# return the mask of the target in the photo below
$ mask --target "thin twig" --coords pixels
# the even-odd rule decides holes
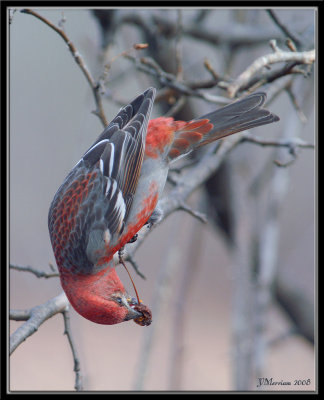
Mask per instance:
[[[289,149],[300,147],[298,148],[315,148],[315,144],[309,143],[297,137],[294,138],[284,139],[271,140],[263,138],[259,136],[254,135],[248,132],[244,132],[242,135],[242,139],[243,143],[244,141],[248,142],[262,146],[279,147],[285,147]]]
[[[129,261],[130,263],[134,269],[137,274],[144,279],[146,279],[146,277],[140,270],[137,263],[132,256],[129,255],[127,259],[128,263]]]
[[[281,147],[286,147],[292,157],[289,161],[283,162],[276,160],[272,161],[279,167],[287,167],[291,165],[297,158],[297,148],[315,148],[315,145],[304,141],[298,137],[294,138],[273,140],[269,140],[254,136],[247,132],[246,131],[242,140],[245,141],[262,146]]]
[[[159,80],[161,84],[171,88],[184,95],[189,96],[200,98],[208,102],[222,104],[226,104],[230,103],[230,100],[224,97],[202,92],[198,90],[199,85],[197,81],[195,90],[191,88],[192,83],[190,85],[183,81],[179,82],[176,76],[170,73],[165,72],[152,58],[148,57],[144,57],[139,59],[133,56],[129,55],[125,55],[125,57],[134,63],[137,69],[147,74],[149,74],[155,77]],[[213,81],[213,87],[217,84]],[[202,82],[205,84],[205,81]]]
[[[168,111],[164,115],[164,117],[171,117],[178,113],[186,103],[187,99],[187,96],[180,96],[178,99]]]
[[[292,90],[291,85],[285,89],[293,105],[297,112],[297,114],[299,117],[302,123],[306,123],[307,121],[307,119],[298,102],[295,95]]]
[[[232,48],[262,45],[268,41],[269,37],[273,37],[276,39],[280,40],[280,35],[276,33],[276,29],[260,29],[260,27],[249,26],[237,23],[233,23],[228,26],[228,30],[223,27],[211,29],[210,27],[206,28],[201,24],[199,24],[184,26],[183,34],[195,39],[203,41],[214,46],[217,45],[228,46]],[[176,24],[164,16],[160,15],[153,15],[154,25],[158,24],[159,28],[167,32],[176,32]]]
[[[207,223],[207,216],[204,214],[200,212],[195,210],[183,201],[183,202],[180,203],[179,208],[179,209],[187,212],[194,217],[203,223]]]
[[[104,65],[104,68],[102,73],[98,80],[102,88],[101,92],[104,96],[105,92],[104,85],[108,75],[113,63],[121,57],[125,57],[126,55],[130,54],[135,51],[146,49],[149,45],[146,43],[136,43],[130,48],[120,53],[115,56]],[[121,104],[124,106],[125,102]]]
[[[215,81],[219,81],[219,76],[216,72],[212,66],[210,61],[207,59],[205,59],[204,62],[204,66],[210,74],[211,74]]]
[[[46,278],[59,277],[59,273],[57,272],[48,273],[44,271],[38,270],[35,268],[28,266],[22,266],[11,264],[10,263],[10,268],[14,270],[20,271],[33,273],[36,277],[41,278]]]
[[[64,333],[67,337],[70,345],[73,357],[74,364],[75,380],[75,389],[78,391],[82,391],[83,387],[82,380],[82,376],[80,368],[80,363],[75,344],[72,336],[70,322],[70,318],[68,309],[65,309],[62,313],[64,321]]]
[[[20,12],[31,15],[35,17],[40,20],[60,35],[67,45],[74,59],[80,68],[84,75],[92,90],[97,108],[93,113],[97,115],[101,121],[103,126],[106,127],[108,124],[108,122],[104,112],[100,91],[100,84],[96,83],[84,61],[80,53],[64,31],[64,30],[56,26],[51,22],[36,12],[30,9],[24,9]]]
[[[289,31],[287,27],[282,23],[281,22],[273,10],[268,9],[267,12],[270,17],[273,21],[285,35],[289,38],[293,40],[296,45],[300,46],[301,44],[300,40],[293,34]]]

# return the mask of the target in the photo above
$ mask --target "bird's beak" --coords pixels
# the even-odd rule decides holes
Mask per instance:
[[[128,311],[124,320],[125,321],[126,321],[140,317],[144,315],[140,312],[134,309],[135,305],[139,304],[138,303],[136,299],[129,297],[127,297],[126,300],[125,304]]]

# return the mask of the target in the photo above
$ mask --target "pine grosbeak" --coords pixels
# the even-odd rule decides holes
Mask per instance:
[[[51,242],[58,267],[62,286],[70,302],[77,312],[87,319],[100,324],[114,324],[133,319],[140,321],[146,313],[139,303],[128,295],[115,270],[113,259],[114,254],[124,247],[146,223],[153,221],[156,216],[155,210],[166,181],[170,163],[182,156],[203,145],[237,132],[278,121],[278,117],[267,110],[261,108],[266,98],[265,93],[255,93],[217,110],[189,122],[176,121],[172,118],[161,117],[149,121],[155,95],[155,88],[149,88],[121,110],[73,168],[56,193],[49,210],[48,222]]]

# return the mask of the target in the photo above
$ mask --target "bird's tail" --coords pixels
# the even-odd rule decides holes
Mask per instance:
[[[278,121],[279,117],[262,107],[266,99],[266,94],[261,92],[250,95],[235,102],[187,123],[183,123],[177,130],[174,135],[174,140],[169,150],[168,155],[169,160],[172,161],[185,154],[186,154],[199,147],[238,132],[263,125]]]

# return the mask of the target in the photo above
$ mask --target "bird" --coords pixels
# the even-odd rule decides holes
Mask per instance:
[[[266,94],[262,92],[253,93],[223,107],[187,122],[176,120],[172,117],[150,118],[156,92],[156,88],[150,87],[119,111],[69,173],[57,191],[49,208],[48,221],[49,234],[60,277],[62,287],[72,307],[83,317],[97,324],[111,325],[131,320],[143,326],[151,324],[151,311],[140,300],[130,296],[117,274],[114,255],[121,251],[127,243],[135,240],[138,231],[145,225],[151,226],[162,218],[158,203],[166,182],[169,168],[172,163],[200,147],[238,132],[278,121],[279,117],[262,107],[266,100]]]

